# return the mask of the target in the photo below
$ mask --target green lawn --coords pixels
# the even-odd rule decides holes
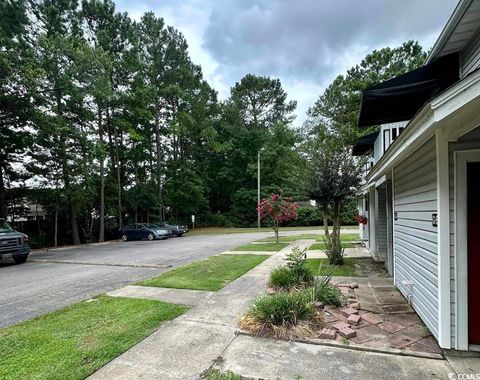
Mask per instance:
[[[283,236],[279,236],[279,241],[282,243],[288,243],[301,239],[312,239],[317,240],[320,236],[316,234],[299,234],[301,235]],[[261,242],[275,242],[275,237],[269,237],[257,241]]]
[[[195,230],[191,230],[186,236],[193,235],[209,235],[241,233],[264,232],[272,232],[273,235],[273,230],[269,227],[263,227],[259,229],[255,227],[244,228],[240,228],[208,227],[202,228],[195,228]],[[280,231],[298,231],[319,230],[323,230],[323,226],[300,226],[298,227],[281,227]],[[348,229],[357,230],[359,225],[354,225],[352,226],[342,226],[341,229]]]
[[[232,249],[234,251],[266,251],[275,252],[279,251],[284,248],[289,244],[284,242],[283,243],[267,242],[268,243],[256,244],[248,244]]]
[[[0,329],[0,379],[83,379],[155,331],[162,322],[173,319],[186,311],[187,307],[175,305],[157,301],[100,296],[89,302],[85,301],[7,328]]]
[[[344,265],[340,266],[335,266],[329,265],[328,258],[319,258],[317,259],[307,259],[306,263],[306,267],[310,269],[316,275],[323,275],[344,276],[350,277],[355,276],[354,258],[344,258]],[[323,266],[320,269],[320,264]]]
[[[267,255],[238,254],[234,255],[219,255],[187,265],[165,273],[159,276],[138,283],[138,285],[160,287],[205,290],[216,291],[222,288],[226,285],[239,277],[265,260],[270,256]]]
[[[300,235],[283,236],[279,236],[279,241],[285,243],[289,243],[301,239],[313,239],[319,242],[323,242],[324,236],[323,234],[298,234]],[[341,241],[343,242],[358,241],[360,238],[356,232],[352,234],[341,234]],[[275,237],[268,237],[257,241],[264,242],[275,242]]]
[[[325,248],[325,244],[324,242],[320,242],[314,244],[309,247],[309,250],[321,250]],[[345,248],[351,248],[354,246],[353,243],[347,241],[343,241],[342,239],[342,246]]]

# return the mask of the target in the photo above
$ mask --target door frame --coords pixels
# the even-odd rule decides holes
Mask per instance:
[[[467,209],[467,163],[472,162],[480,162],[480,149],[472,149],[470,150],[460,150],[454,151],[454,209],[455,231],[455,247],[454,251],[455,259],[455,323],[456,350],[469,350],[468,331],[468,256]]]

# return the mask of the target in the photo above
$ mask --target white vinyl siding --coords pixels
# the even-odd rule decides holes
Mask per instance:
[[[450,258],[451,304],[451,341],[452,347],[455,347],[456,331],[456,304],[455,306],[456,273],[455,242],[455,172],[454,152],[457,151],[473,149],[480,149],[480,128],[478,128],[464,136],[455,143],[449,143],[449,173],[450,223]]]
[[[472,72],[480,67],[480,33],[477,34],[469,45],[461,54],[461,74],[462,78],[463,78]]]
[[[385,259],[387,252],[387,224],[386,201],[386,190],[385,185],[377,189],[378,208],[377,211],[378,215],[377,222],[377,255],[382,258]]]
[[[437,228],[432,226],[432,214],[437,212],[436,146],[434,138],[430,140],[394,168],[394,210],[398,219],[394,221],[395,225],[394,245],[395,249],[395,284],[406,297],[409,293],[409,288],[403,282],[413,282],[412,305],[434,335],[438,338],[438,265],[437,242]]]

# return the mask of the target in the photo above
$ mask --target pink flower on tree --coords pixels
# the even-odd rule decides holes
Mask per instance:
[[[260,219],[271,223],[275,233],[276,242],[279,243],[279,228],[281,223],[296,219],[298,206],[291,197],[284,197],[280,194],[272,194],[269,199],[262,199],[257,208],[260,215]]]

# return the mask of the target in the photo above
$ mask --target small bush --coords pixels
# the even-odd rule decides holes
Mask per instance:
[[[342,297],[341,293],[339,289],[332,285],[330,281],[332,276],[330,275],[319,277],[315,279],[314,285],[311,290],[313,298],[317,301],[319,301],[329,305],[336,306],[342,306]]]
[[[307,255],[307,249],[302,250],[297,247],[293,247],[291,253],[286,256],[287,266],[292,273],[295,280],[295,286],[300,287],[308,286],[312,284],[314,280],[313,273],[308,269],[306,265]]]
[[[277,289],[281,289],[286,290],[298,285],[297,274],[292,271],[289,267],[285,266],[281,266],[272,270],[269,281],[269,285]]]
[[[308,332],[312,332],[314,327],[321,326],[323,321],[314,306],[314,300],[309,292],[301,291],[303,292],[282,292],[269,296],[263,296],[255,300],[253,305],[240,321],[240,327],[252,332],[257,335],[280,337],[296,335],[300,330],[304,331],[298,335],[308,335]]]
[[[327,239],[323,239],[324,241],[325,246],[322,250],[326,255],[331,265],[343,265],[344,263],[344,253],[345,249],[342,245],[340,241],[339,244],[335,244],[326,240]]]
[[[294,288],[299,288],[311,285],[314,281],[314,277],[311,271],[306,265],[306,249],[302,250],[298,247],[294,247],[291,253],[287,255],[285,259],[287,263],[286,266],[281,266],[274,269],[271,273],[269,282],[270,286],[279,289],[288,290]]]

